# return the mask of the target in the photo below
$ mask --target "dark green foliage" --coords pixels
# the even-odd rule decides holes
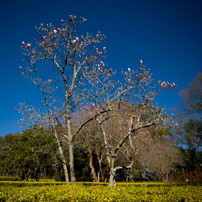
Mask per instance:
[[[74,150],[75,164],[75,174],[77,181],[93,181],[93,180],[90,174],[91,173],[89,165],[89,160],[87,154],[87,153],[82,150],[78,149],[76,149]]]
[[[0,181],[20,181],[23,180],[19,177],[9,176],[0,176]]]
[[[53,137],[48,131],[38,130],[26,130],[21,134],[8,134],[4,137],[0,137],[0,175],[4,175],[2,179],[7,179],[7,175],[11,176],[17,176],[23,180],[33,179],[37,181],[41,178],[55,179],[57,181],[65,181],[64,174],[62,164],[55,141]],[[79,149],[75,149],[75,165],[77,181],[92,181],[91,172],[90,172],[88,156],[85,152]],[[65,150],[65,146],[63,144],[64,150],[66,152],[65,156],[68,156],[68,152]],[[18,179],[15,177],[11,178],[14,179]]]
[[[0,174],[5,175],[18,176],[22,178],[22,180],[30,178],[37,180],[42,177],[43,178],[50,178],[54,174],[55,154],[55,141],[51,135],[44,131],[36,130],[28,130],[20,134],[11,135],[11,134],[6,135],[5,137],[1,139],[0,158],[1,159],[0,164]]]
[[[185,169],[189,171],[192,171],[196,169],[201,166],[202,162],[201,153],[202,155],[202,120],[194,119],[190,119],[187,121],[181,121],[181,127],[178,128],[177,133],[177,140],[180,146],[184,149],[181,150],[184,151]]]

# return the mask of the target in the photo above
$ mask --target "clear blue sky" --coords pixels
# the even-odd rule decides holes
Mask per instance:
[[[107,0],[98,1],[94,0],[33,0],[8,0],[0,2],[0,36],[1,40],[0,53],[0,85],[1,89],[0,110],[0,135],[3,136],[9,133],[13,133],[18,132],[17,122],[22,116],[14,111],[19,107],[18,103],[25,102],[29,104],[35,105],[39,102],[41,98],[36,87],[31,84],[29,80],[22,77],[18,66],[23,65],[22,58],[22,52],[20,48],[22,41],[31,42],[38,36],[34,28],[42,23],[46,24],[51,22],[54,25],[59,26],[61,19],[68,19],[70,14],[86,18],[87,22],[83,25],[82,30],[84,34],[87,32],[95,34],[99,31],[107,36],[102,45],[107,47],[107,61],[110,67],[120,72],[128,68],[135,69],[139,68],[139,61],[143,60],[145,67],[150,68],[156,83],[158,80],[174,82],[179,86],[176,90],[169,92],[164,92],[159,98],[159,104],[171,107],[179,104],[179,99],[178,94],[180,90],[186,88],[186,84],[190,83],[194,78],[198,72],[202,72],[202,1],[200,0]]]

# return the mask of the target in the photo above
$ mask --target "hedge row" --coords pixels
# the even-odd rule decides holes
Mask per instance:
[[[102,201],[140,201],[144,202],[153,201],[157,202],[168,201],[176,202],[197,201],[202,201],[202,186],[153,186],[149,187],[145,185],[139,186],[121,186],[111,187],[99,185],[97,186],[86,186],[79,184],[75,186],[70,186],[60,185],[56,186],[52,185],[48,186],[23,187],[7,186],[0,186],[0,201],[33,201],[31,202],[40,201]]]
[[[36,181],[38,182],[30,181],[0,181],[0,186],[7,186],[22,187],[30,187],[41,186],[56,185],[65,185],[65,182],[44,182]]]
[[[23,180],[19,177],[7,176],[0,176],[0,181],[21,181]]]
[[[22,187],[39,186],[56,185],[63,185],[67,184],[64,182],[60,182],[52,180],[38,180],[40,181],[35,182],[37,181],[0,181],[0,185],[5,186],[11,186]],[[171,186],[171,184],[170,183],[162,182],[156,182],[134,183],[117,182],[116,185],[119,186],[143,186],[143,185],[148,187],[155,186]],[[108,182],[104,183],[106,182],[94,183],[96,182],[76,182],[76,185],[93,186],[108,186]]]

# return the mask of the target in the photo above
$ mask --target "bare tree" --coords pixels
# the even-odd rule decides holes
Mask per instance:
[[[105,153],[105,149],[103,143],[103,138],[99,126],[95,120],[90,121],[92,122],[87,123],[76,137],[75,140],[77,147],[83,150],[87,153],[89,160],[89,164],[93,178],[95,182],[100,182],[100,177],[102,181],[104,181],[104,177],[102,168],[102,164],[104,159]],[[82,120],[87,118],[86,116],[91,117],[93,112],[93,110],[81,110],[74,113],[74,117],[75,123],[80,125],[80,124],[84,121]],[[93,157],[96,157],[95,161],[98,162],[99,167],[97,170],[94,165],[94,161]]]
[[[91,63],[96,63],[104,66],[104,63],[98,59],[105,50],[105,46],[101,52],[95,47],[89,48],[92,44],[99,43],[106,37],[98,33],[95,38],[87,33],[85,37],[84,36],[78,37],[76,31],[76,27],[80,24],[86,21],[86,19],[77,20],[76,16],[70,16],[69,22],[62,20],[61,28],[55,28],[51,23],[44,27],[43,24],[36,29],[40,36],[40,41],[36,41],[36,46],[32,48],[32,44],[23,42],[21,48],[25,51],[24,55],[27,62],[31,64],[31,68],[25,68],[20,67],[24,76],[30,78],[34,85],[38,86],[43,95],[42,107],[39,112],[43,113],[34,119],[37,124],[40,122],[44,122],[52,127],[56,138],[56,131],[54,125],[58,124],[66,128],[64,136],[65,136],[68,142],[69,150],[69,160],[71,180],[72,184],[75,184],[74,164],[73,153],[73,139],[76,133],[78,132],[72,133],[71,124],[71,113],[76,107],[77,110],[86,96],[86,88],[85,90],[83,80],[85,75],[91,74]],[[46,63],[42,68],[41,63],[46,60]],[[26,116],[26,118],[33,120],[31,116]],[[67,183],[68,185],[68,179],[66,179]],[[43,68],[42,72],[39,71]],[[38,69],[35,67],[38,65]],[[81,126],[79,130],[83,127]],[[52,70],[50,67],[51,64]],[[90,78],[88,78],[89,82]]]
[[[153,84],[151,79],[151,75],[147,74],[141,74],[141,83],[137,80],[132,82],[136,83],[136,87],[133,90],[133,99],[137,101],[139,105],[133,106],[133,111],[125,110],[126,116],[124,117],[127,122],[127,130],[122,132],[118,139],[115,143],[111,144],[111,137],[115,137],[109,131],[108,122],[112,116],[116,116],[116,114],[107,113],[107,116],[102,115],[102,116],[95,118],[100,125],[102,131],[104,142],[107,159],[110,170],[109,186],[113,186],[114,175],[118,169],[122,169],[124,166],[115,166],[115,158],[128,139],[132,148],[131,136],[141,129],[147,128],[160,123],[165,119],[164,117],[163,108],[161,111],[157,106],[156,109],[154,105],[155,101],[155,97],[162,91],[172,89],[176,84],[172,84],[163,82],[160,84],[161,88],[159,89],[157,93],[147,89],[151,89]],[[110,102],[111,106],[113,104],[115,105],[117,110],[114,108],[113,112],[117,112],[120,107],[120,100],[116,104]],[[145,73],[147,70],[143,69],[142,60],[141,62],[141,66],[140,70]],[[133,164],[132,160],[129,165],[126,166],[128,169],[132,167]],[[113,122],[112,124],[116,125]]]
[[[180,91],[179,96],[180,94],[181,103],[183,110],[184,110],[189,113],[201,113],[202,109],[202,73],[198,73],[194,79],[194,81],[189,84],[187,88]]]
[[[133,132],[141,128],[145,128],[157,123],[161,113],[157,113],[153,110],[149,110],[151,111],[145,119],[142,115],[149,102],[154,101],[159,92],[175,88],[175,84],[161,82],[161,88],[156,92],[152,90],[154,87],[150,72],[145,69],[141,61],[140,71],[134,71],[129,68],[127,72],[123,72],[124,76],[123,85],[121,82],[112,80],[112,76],[116,73],[112,68],[106,69],[102,54],[107,51],[105,47],[101,48],[101,51],[92,44],[99,44],[105,37],[98,32],[95,38],[91,35],[87,33],[85,37],[84,36],[78,37],[76,31],[76,27],[87,20],[83,18],[77,20],[76,16],[70,15],[70,22],[62,20],[62,26],[58,28],[49,23],[46,28],[42,25],[36,29],[40,36],[40,40],[36,41],[36,45],[32,49],[32,44],[23,42],[21,48],[25,51],[24,55],[25,59],[32,66],[25,69],[21,67],[22,75],[30,78],[34,85],[38,86],[42,92],[43,96],[42,106],[40,110],[36,110],[41,115],[36,117],[36,113],[34,116],[26,116],[27,119],[30,119],[36,123],[44,124],[53,129],[54,134],[56,134],[55,126],[58,125],[65,129],[63,136],[67,140],[69,151],[69,155],[70,175],[72,184],[75,185],[74,160],[73,149],[75,138],[86,124],[93,120],[97,120],[100,125],[103,135],[104,143],[112,174],[110,179],[114,177],[114,158],[119,149]],[[140,104],[136,115],[130,114],[128,131],[110,154],[108,141],[105,134],[104,123],[112,115],[108,116],[109,112],[113,112],[117,111],[119,104],[124,97],[129,97],[132,99],[138,99]],[[84,103],[88,104],[89,108],[95,112],[91,116],[83,120],[79,126],[75,124],[72,118],[72,112],[81,109],[85,109]],[[47,63],[43,64],[44,60]]]
[[[168,138],[166,138],[157,135],[153,136],[150,134],[143,134],[142,137],[142,144],[141,151],[139,154],[139,160],[145,171],[146,170],[152,172],[157,172],[161,174],[163,181],[168,181],[168,177],[170,172],[175,169],[176,164],[177,165],[182,165],[183,161],[183,156],[180,149],[172,144]]]

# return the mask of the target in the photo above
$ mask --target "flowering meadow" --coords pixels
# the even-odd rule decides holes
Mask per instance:
[[[154,201],[158,202],[163,201],[177,201],[192,201],[196,202],[202,201],[202,186],[172,186],[163,184],[153,183],[117,183],[117,187],[111,187],[105,186],[108,184],[101,183],[100,185],[98,184],[89,183],[89,186],[85,186],[88,184],[78,183],[74,186],[56,185],[53,182],[51,185],[47,185],[37,186],[33,186],[33,181],[29,187],[29,182],[27,182],[27,186],[23,187],[17,187],[13,185],[8,183],[0,186],[0,201],[139,201],[145,201],[149,202]],[[38,185],[40,184],[38,181]]]

